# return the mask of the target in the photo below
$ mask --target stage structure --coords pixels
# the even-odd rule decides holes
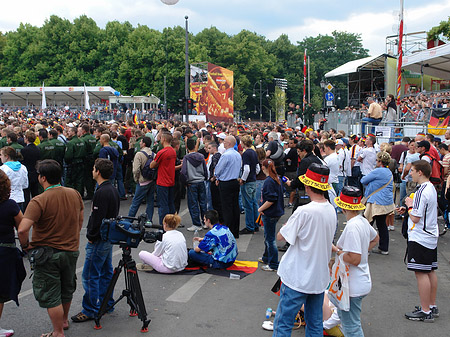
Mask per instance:
[[[232,122],[234,113],[233,98],[233,90],[234,86],[233,79],[233,71],[207,62],[202,63],[191,64],[190,71],[190,97],[196,101],[195,108],[189,114],[205,115],[207,120],[213,122]]]

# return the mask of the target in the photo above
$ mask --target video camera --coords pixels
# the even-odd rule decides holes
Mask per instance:
[[[101,240],[108,241],[112,244],[124,246],[132,248],[137,248],[140,242],[143,240],[148,243],[153,243],[157,241],[161,241],[164,233],[161,226],[153,225],[149,228],[159,229],[156,231],[146,231],[147,225],[146,226],[147,216],[145,213],[137,217],[120,216],[110,219],[103,219],[100,230]]]

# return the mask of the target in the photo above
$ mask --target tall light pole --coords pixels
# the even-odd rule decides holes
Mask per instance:
[[[188,48],[189,44],[188,39],[188,17],[186,14],[185,19],[185,97],[186,99],[184,103],[185,105],[185,118],[187,123],[189,120],[188,115],[188,111],[187,100],[190,96],[189,89],[189,53]]]
[[[263,90],[262,87],[262,80],[259,80],[259,103],[260,117],[260,121],[262,121],[262,95],[265,91],[267,99],[269,97],[268,90],[267,88]],[[258,81],[254,83],[253,94],[253,95],[251,96],[256,97],[255,88],[258,83]]]

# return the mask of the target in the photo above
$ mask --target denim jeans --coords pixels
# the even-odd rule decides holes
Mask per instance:
[[[109,242],[101,240],[93,243],[88,242],[86,246],[86,253],[85,262],[82,275],[82,282],[85,293],[82,302],[82,313],[89,317],[95,317],[99,309],[113,275],[112,258],[112,246]],[[108,307],[112,306],[114,302],[112,295],[108,302]]]
[[[364,117],[363,119],[362,117],[361,130],[361,134],[367,135],[366,134],[370,132],[368,132],[366,133],[365,127],[368,121],[369,124],[370,123],[375,126],[376,125],[378,125],[381,121],[381,119],[376,119],[368,117]],[[374,133],[375,132],[375,128],[373,127],[372,126],[370,133]]]
[[[243,205],[245,212],[245,218],[246,228],[251,231],[254,231],[256,226],[255,222],[258,217],[258,206],[256,198],[256,181],[254,182],[248,182],[241,186],[240,190],[242,195]]]
[[[147,203],[146,212],[148,219],[148,221],[152,221],[154,210],[154,191],[155,183],[153,182],[146,185],[141,186],[140,184],[136,184],[136,188],[134,197],[131,205],[129,211],[128,216],[132,217],[136,216],[136,214],[144,198],[146,198],[146,205]]]
[[[264,184],[264,180],[257,180],[256,183],[256,194],[255,192],[257,202],[259,207],[261,205],[262,197],[262,188]]]
[[[361,312],[361,308],[362,300],[365,296],[361,296],[359,297],[350,297],[350,311],[343,311],[338,309],[338,314],[341,321],[341,329],[343,333],[346,337],[365,337],[362,329],[360,316]]]
[[[159,225],[163,226],[163,220],[166,214],[174,214],[175,212],[174,201],[174,186],[167,187],[165,186],[156,185],[157,189],[158,206],[159,208],[158,212],[159,218]]]
[[[118,162],[116,175],[115,179],[117,183],[117,188],[119,195],[120,198],[124,198],[126,195],[123,179],[122,165],[119,163]]]
[[[214,260],[213,256],[204,252],[196,252],[192,249],[190,249],[188,255],[189,255],[189,259],[198,263],[202,265],[205,265],[211,268],[218,269],[224,269],[229,267],[233,265],[234,262],[226,263],[220,261]]]
[[[274,323],[273,337],[287,337],[291,336],[294,323],[295,317],[303,304],[305,305],[305,320],[306,324],[305,335],[307,337],[319,337],[323,336],[323,323],[322,325],[323,316],[322,309],[323,305],[324,293],[316,294],[307,294],[296,291],[288,287],[283,282],[280,291],[280,297],[278,306],[276,312]]]
[[[212,200],[210,186],[210,181],[205,181],[204,184],[205,184],[206,200],[206,208],[207,210],[211,210],[214,209],[212,204]]]
[[[278,251],[276,243],[276,226],[278,221],[281,217],[269,217],[262,214],[262,219],[264,227],[264,237],[265,249],[262,257],[263,261],[267,264],[273,269],[278,269],[279,264],[278,257]]]
[[[406,195],[406,181],[402,180],[402,182],[400,184],[400,199],[399,204],[402,205],[403,205],[403,200],[405,199]]]
[[[240,212],[244,211],[244,209],[242,199],[242,195],[239,189],[238,203],[239,201],[239,208]]]
[[[203,181],[198,183],[190,184],[187,187],[187,195],[188,207],[192,222],[192,224],[196,226],[200,226],[203,222],[203,216],[207,210],[206,205],[206,196],[205,185]]]

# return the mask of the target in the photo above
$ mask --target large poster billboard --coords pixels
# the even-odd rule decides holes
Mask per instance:
[[[197,101],[196,106],[192,114],[202,115],[206,116],[208,111],[207,96],[207,82],[192,82],[194,83],[190,83],[190,97],[196,101]]]
[[[219,121],[232,121],[234,112],[233,105],[233,71],[210,63],[208,63],[207,100],[208,106],[207,115],[207,119],[214,122]]]

